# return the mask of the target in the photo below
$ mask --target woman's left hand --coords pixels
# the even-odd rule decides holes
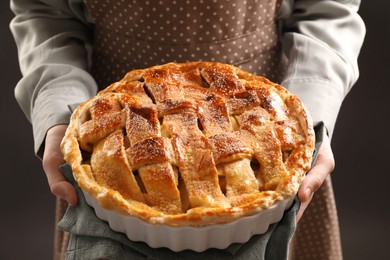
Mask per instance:
[[[323,142],[318,155],[317,160],[314,165],[305,177],[302,183],[298,192],[298,197],[301,202],[301,206],[298,212],[297,217],[297,221],[300,220],[305,210],[309,204],[315,192],[320,188],[327,177],[334,169],[335,165],[335,161],[331,147],[330,140],[326,133],[324,131]]]

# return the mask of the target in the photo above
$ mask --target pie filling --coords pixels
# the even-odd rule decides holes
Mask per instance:
[[[314,145],[314,135],[310,118],[299,99],[279,85],[226,64],[205,62],[179,64],[171,63],[146,69],[131,71],[120,81],[109,86],[93,98],[80,105],[73,114],[62,144],[62,148],[66,161],[71,164],[75,177],[81,188],[92,194],[103,206],[116,209],[125,214],[135,215],[152,222],[151,218],[158,216],[161,222],[173,224],[182,221],[198,225],[229,221],[267,207],[278,201],[295,195],[304,173],[309,169]]]

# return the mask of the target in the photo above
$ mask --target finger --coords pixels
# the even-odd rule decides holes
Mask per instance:
[[[77,193],[73,185],[66,180],[62,173],[59,169],[59,165],[63,162],[62,161],[59,163],[55,163],[55,160],[48,160],[52,163],[50,163],[44,167],[50,189],[53,195],[60,197],[65,200],[70,204],[73,206],[77,205]],[[59,161],[58,158],[57,161]]]
[[[55,196],[60,197],[65,200],[72,206],[76,206],[78,201],[77,194],[77,193],[74,187],[68,181],[64,180],[57,182],[51,184],[50,187],[51,191]]]
[[[319,189],[323,183],[330,172],[330,171],[327,165],[319,164],[320,165],[315,165],[306,176],[302,183],[300,188],[298,192],[298,196],[301,202],[304,203],[309,201],[313,195],[313,193]]]
[[[324,171],[317,168],[322,168],[319,166],[316,167],[313,167],[309,174],[307,175],[302,183],[300,188],[298,192],[298,198],[300,199],[301,203],[300,208],[297,214],[297,223],[300,220],[304,212],[311,201],[314,195],[314,193],[322,184],[325,179],[327,174],[323,175]]]
[[[44,170],[46,174],[49,186],[51,191],[54,195],[62,198],[66,201],[73,206],[77,205],[77,193],[73,185],[68,182],[65,178],[62,173],[59,169],[59,167],[63,162],[63,160],[56,158],[52,159],[46,158],[44,165]]]
[[[296,218],[296,220],[298,223],[301,218],[303,214],[313,197],[314,193],[312,193],[310,197],[307,201],[303,202],[302,201],[298,212]]]
[[[300,199],[301,203],[300,209],[297,214],[297,222],[301,219],[302,215],[312,199],[314,194],[322,185],[327,177],[333,170],[335,166],[335,163],[332,150],[330,145],[330,141],[328,136],[324,134],[323,138],[323,142],[318,154],[317,160],[311,170],[307,174],[304,179],[298,191],[298,198]]]
[[[297,221],[299,221],[307,207],[310,203],[313,197],[315,192],[321,187],[325,180],[332,170],[331,164],[329,164],[322,162],[320,162],[314,166],[306,176],[298,192],[298,196],[301,202],[301,205],[297,215]]]
[[[50,129],[47,134],[45,142],[45,148],[43,156],[43,167],[47,177],[51,192],[56,196],[61,197],[74,207],[77,203],[77,193],[73,185],[66,181],[65,177],[64,177],[59,168],[60,165],[64,163],[63,156],[60,149],[60,144],[63,137],[66,129],[66,125],[59,125]]]
[[[319,151],[317,159],[314,165],[305,177],[302,183],[298,192],[298,196],[302,203],[310,200],[314,192],[318,190],[321,186],[329,174],[334,170],[335,164],[333,154],[330,143],[329,137],[325,133],[323,137],[323,142],[321,147]]]

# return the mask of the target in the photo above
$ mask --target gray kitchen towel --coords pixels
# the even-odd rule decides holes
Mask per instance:
[[[299,209],[300,203],[297,197],[290,208],[286,210],[281,220],[277,223],[270,225],[266,233],[253,236],[248,242],[240,244],[236,243],[223,250],[217,249],[209,249],[203,252],[198,253],[191,250],[186,250],[179,252],[174,252],[166,248],[151,248],[146,243],[130,241],[125,234],[113,231],[107,223],[97,217],[93,209],[87,203],[82,192],[75,181],[70,167],[67,163],[61,166],[61,170],[66,178],[75,185],[78,192],[79,202],[76,207],[69,207],[63,218],[57,226],[64,231],[70,232],[71,236],[66,259],[86,260],[97,259],[167,259],[171,260],[192,259],[212,259],[265,260],[282,260],[287,259],[288,251],[288,246],[296,227],[296,214]],[[322,142],[322,134],[324,130],[323,123],[318,123],[315,128],[316,134],[316,147],[312,164],[314,163],[318,153],[319,148]]]

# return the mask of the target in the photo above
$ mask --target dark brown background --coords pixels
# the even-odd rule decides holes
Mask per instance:
[[[367,25],[367,36],[360,58],[361,77],[344,102],[332,141],[336,160],[336,169],[333,174],[333,179],[339,212],[345,259],[389,259],[390,253],[389,241],[390,231],[389,189],[390,173],[389,166],[390,156],[390,147],[388,123],[390,118],[390,2],[386,0],[377,0],[373,1],[363,1],[360,12]],[[16,103],[13,94],[14,87],[20,77],[15,46],[8,27],[12,15],[7,1],[0,1],[0,113],[0,163],[1,167],[0,198],[0,259],[52,259],[54,199],[50,192],[39,160],[34,156],[31,127]]]

